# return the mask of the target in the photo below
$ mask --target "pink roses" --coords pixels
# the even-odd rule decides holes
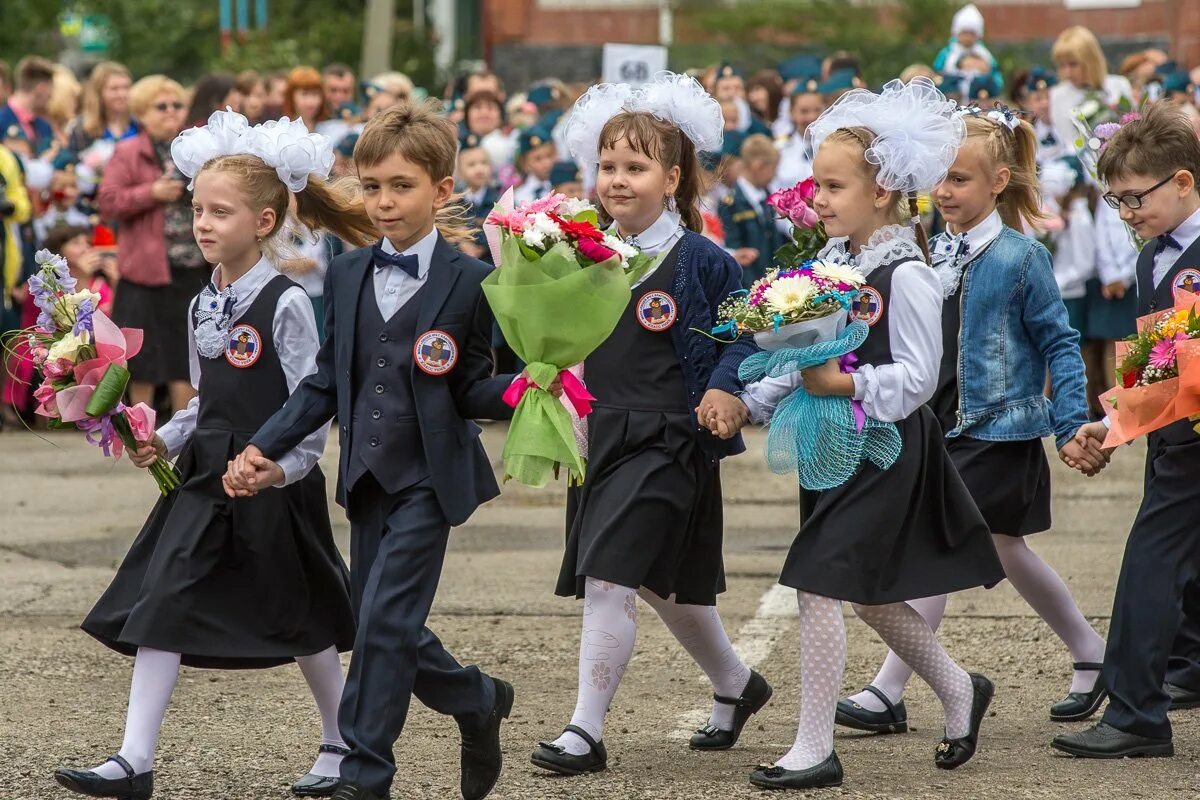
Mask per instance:
[[[810,178],[791,188],[774,192],[768,197],[766,202],[774,208],[778,213],[791,221],[794,226],[809,229],[815,228],[820,219],[811,205],[815,196],[815,181]]]

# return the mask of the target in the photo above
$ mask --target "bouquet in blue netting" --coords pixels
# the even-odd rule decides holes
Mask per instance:
[[[820,260],[808,260],[796,267],[774,270],[750,288],[731,297],[719,310],[719,323],[713,334],[752,335],[763,351],[748,357],[739,368],[739,377],[746,385],[767,378],[783,378],[836,357],[844,373],[855,371],[855,350],[865,341],[870,327],[860,320],[849,322],[850,309],[866,279],[852,266]],[[801,485],[808,490],[830,490],[848,481],[865,458],[884,470],[892,465],[900,453],[900,437],[895,425],[867,417],[859,401],[844,397],[809,395],[800,384],[777,403],[769,428],[766,452],[768,467],[778,475],[797,471]]]

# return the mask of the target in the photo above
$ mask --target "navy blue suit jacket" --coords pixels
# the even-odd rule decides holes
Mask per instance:
[[[431,481],[444,515],[452,526],[464,523],[478,506],[500,494],[491,465],[479,439],[480,429],[472,419],[510,419],[513,411],[501,399],[513,375],[492,377],[493,364],[490,347],[492,316],[481,290],[481,282],[492,268],[462,254],[439,236],[423,292],[414,302],[420,302],[415,335],[436,329],[449,333],[460,346],[459,363],[446,375],[432,377],[413,365],[410,376]],[[357,305],[364,280],[371,280],[372,250],[369,246],[347,252],[332,260],[325,279],[325,341],[317,355],[317,371],[300,383],[285,405],[266,422],[250,441],[273,461],[299,444],[302,439],[337,415],[341,437],[341,455],[338,472],[337,503],[346,506],[345,478],[350,445],[355,432],[351,424],[354,395],[353,371]]]

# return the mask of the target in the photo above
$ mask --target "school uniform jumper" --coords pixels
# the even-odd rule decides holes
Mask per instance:
[[[336,412],[340,425],[341,447],[337,501],[345,507],[351,526],[351,579],[359,629],[338,720],[351,751],[341,765],[341,777],[386,798],[396,770],[392,748],[403,728],[411,696],[466,725],[484,721],[494,705],[494,686],[477,667],[460,665],[426,625],[442,568],[450,527],[464,523],[474,510],[500,493],[473,419],[512,417],[501,396],[513,376],[493,377],[488,341],[492,321],[479,285],[491,268],[454,250],[435,230],[398,259],[390,242],[345,253],[333,261],[326,277],[326,340],[317,358],[317,370],[251,440],[270,459],[287,450],[304,432],[327,423]]]
[[[1116,590],[1102,678],[1111,695],[1102,721],[1122,731],[1159,739],[1170,739],[1171,727],[1167,714],[1170,701],[1162,687],[1173,648],[1185,658],[1194,659],[1197,623],[1200,618],[1200,594],[1200,530],[1195,513],[1200,492],[1200,437],[1192,430],[1194,423],[1184,419],[1148,435],[1144,495],[1128,539]],[[1200,212],[1195,213],[1171,234],[1180,247],[1166,247],[1158,254],[1155,241],[1144,247],[1137,264],[1138,316],[1168,309],[1175,304],[1175,296],[1200,282]]]
[[[324,432],[304,443],[299,437],[279,454],[288,485],[247,498],[230,499],[220,483],[229,461],[244,448],[255,430],[284,404],[290,392],[280,354],[295,345],[289,337],[309,333],[315,350],[315,331],[307,298],[300,287],[262,261],[232,286],[251,302],[232,318],[226,348],[217,358],[192,358],[194,376],[198,372],[198,397],[161,431],[171,453],[183,446],[177,462],[181,475],[180,487],[158,501],[107,590],[82,624],[82,628],[108,646],[132,656],[140,646],[181,653],[183,665],[227,669],[271,667],[334,647],[347,651],[355,638],[347,571],[332,538],[322,472],[316,463],[324,444]],[[292,300],[299,313],[308,314],[308,331],[286,330],[275,323]],[[196,301],[189,310],[196,325]]]
[[[583,598],[586,577],[630,587],[644,587],[665,598],[674,593],[679,604],[713,605],[725,586],[721,551],[723,530],[719,458],[745,450],[739,436],[723,442],[698,425],[695,412],[705,390],[716,387],[735,394],[742,388],[736,377],[737,366],[754,348],[749,342],[719,347],[692,331],[711,329],[717,305],[740,286],[737,265],[713,243],[692,232],[679,233],[679,216],[666,211],[638,240],[650,252],[670,247],[662,263],[634,289],[630,303],[612,335],[585,361],[584,374],[590,392],[597,398],[588,422],[589,458],[585,484],[568,491],[566,546],[555,594]]]

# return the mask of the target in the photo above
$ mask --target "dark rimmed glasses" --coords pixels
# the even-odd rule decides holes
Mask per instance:
[[[1153,186],[1140,192],[1123,194],[1119,196],[1108,193],[1103,194],[1103,199],[1110,208],[1117,209],[1123,204],[1130,210],[1139,210],[1142,206],[1144,197],[1174,179],[1176,173],[1173,173]]]

